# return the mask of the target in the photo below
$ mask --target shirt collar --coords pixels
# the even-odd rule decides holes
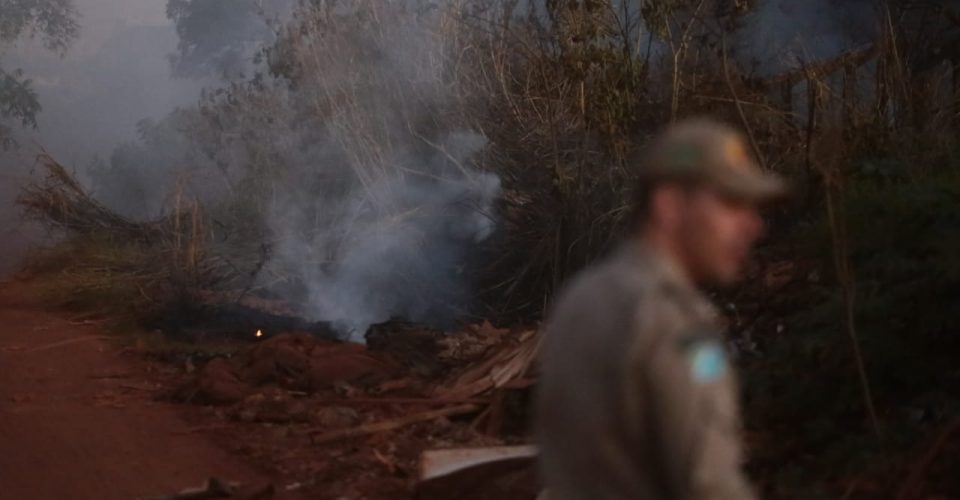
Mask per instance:
[[[684,298],[683,301],[695,316],[712,323],[718,321],[719,317],[717,310],[682,268],[680,263],[673,257],[652,247],[649,243],[638,237],[634,237],[627,241],[620,250],[622,255],[637,268],[641,269],[660,284],[663,290]]]
[[[627,241],[624,250],[636,263],[642,264],[665,284],[682,290],[697,291],[697,288],[688,275],[682,268],[681,264],[672,256],[655,248],[642,238],[634,237]]]

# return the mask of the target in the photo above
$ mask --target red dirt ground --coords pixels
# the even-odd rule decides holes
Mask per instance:
[[[212,442],[183,419],[174,404],[156,401],[157,385],[151,381],[149,364],[105,339],[95,326],[72,323],[63,315],[36,308],[19,297],[15,287],[4,286],[0,288],[0,497],[12,499],[109,499],[128,500],[172,493],[201,485],[209,476],[249,484],[283,484]]]

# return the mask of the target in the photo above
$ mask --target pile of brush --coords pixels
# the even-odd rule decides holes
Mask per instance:
[[[38,163],[46,172],[46,176],[24,187],[17,202],[23,209],[26,216],[53,229],[61,230],[70,234],[88,234],[98,232],[106,232],[129,239],[151,242],[159,239],[171,221],[167,219],[144,223],[132,221],[107,208],[90,196],[71,173],[49,155],[45,153],[38,156]]]
[[[59,240],[58,244],[37,253],[27,261],[26,272],[41,279],[41,292],[52,301],[116,318],[124,318],[141,321],[182,312],[203,302],[213,292],[236,289],[242,286],[242,267],[210,250],[216,236],[207,227],[198,202],[178,203],[169,213],[157,219],[144,222],[131,220],[106,207],[92,196],[67,169],[45,153],[37,159],[46,174],[24,187],[18,201],[26,217],[46,227]]]

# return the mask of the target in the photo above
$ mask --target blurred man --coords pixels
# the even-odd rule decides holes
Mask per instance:
[[[635,198],[633,233],[618,251],[577,277],[562,294],[549,321],[537,406],[537,427],[548,500],[749,500],[755,497],[741,470],[740,424],[736,381],[725,351],[719,317],[698,286],[730,284],[736,280],[752,246],[764,229],[756,206],[783,193],[782,180],[758,169],[747,156],[742,137],[727,126],[705,121],[691,121],[674,126],[652,144],[639,162],[640,179]]]

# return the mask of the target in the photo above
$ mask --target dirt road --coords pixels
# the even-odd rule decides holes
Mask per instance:
[[[62,315],[42,310],[23,302],[9,286],[0,286],[0,499],[111,499],[126,500],[170,493],[200,484],[210,476],[247,483],[267,482],[269,478],[191,430],[171,404],[155,401],[156,392],[150,383],[145,364],[104,339],[94,326],[73,324]]]

